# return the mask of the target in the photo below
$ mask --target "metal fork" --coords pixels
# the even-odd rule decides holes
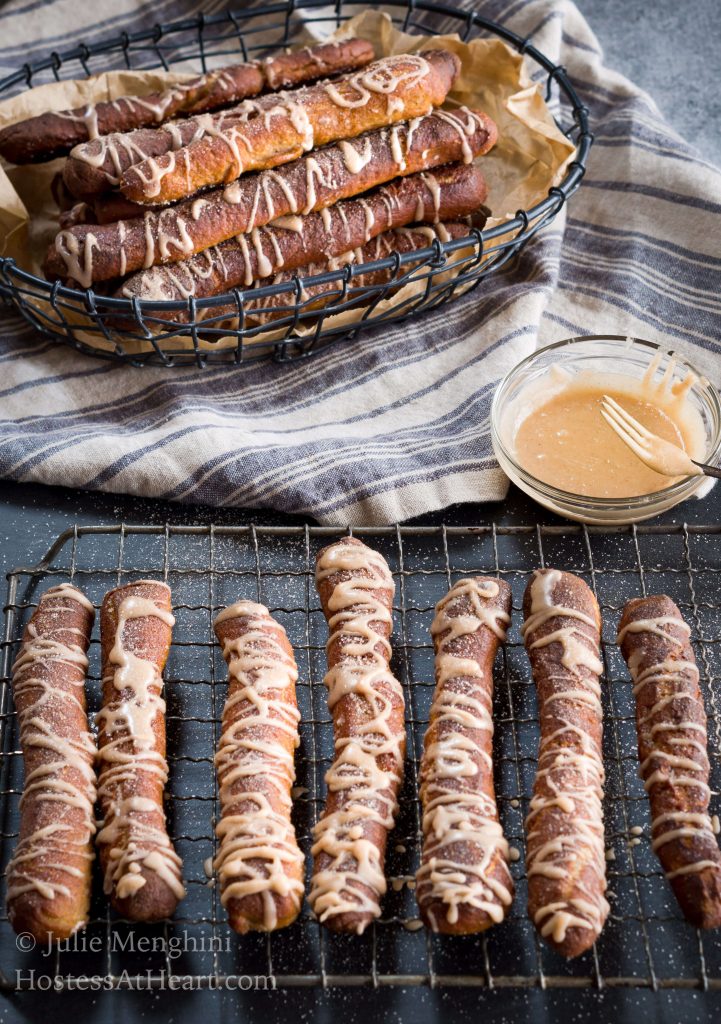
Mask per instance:
[[[695,476],[704,475],[721,479],[721,469],[691,459],[682,448],[650,432],[610,396],[603,395],[601,414],[617,435],[649,468],[663,475],[672,477]]]

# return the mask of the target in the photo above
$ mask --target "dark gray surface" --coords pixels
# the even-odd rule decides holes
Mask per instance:
[[[305,519],[262,510],[217,509],[207,506],[181,506],[161,501],[109,495],[36,485],[0,483],[0,574],[21,565],[34,565],[40,560],[56,536],[75,525],[130,523],[149,523],[243,525],[254,522],[259,524],[304,523]],[[505,502],[460,505],[410,521],[416,524],[476,525],[494,522],[498,524],[551,523],[562,521],[535,504],[516,488],[512,488]],[[653,521],[668,523],[716,523],[721,515],[721,486],[716,486],[707,497],[688,501]]]
[[[126,1019],[194,1021],[203,1017],[215,1021],[293,1020],[346,1021],[375,1017],[387,1021],[472,1020],[482,1016],[485,1021],[582,1019],[604,1021],[637,1016],[669,1023],[719,1020],[721,997],[697,992],[575,992],[570,1013],[567,993],[399,990],[376,993],[364,989],[322,994],[297,990],[264,994],[162,992],[158,994],[77,993],[54,996],[26,994],[21,997],[0,997],[0,1022],[74,1016],[93,1023]],[[718,73],[719,0],[657,0],[652,4],[635,0],[580,0],[579,4],[606,51],[606,61],[652,93],[674,128],[693,142],[709,160],[721,162],[719,131],[721,105],[715,79]],[[37,562],[55,536],[74,523],[164,521],[183,523],[279,521],[280,517],[265,514],[171,506],[164,503],[30,486],[2,484],[0,492],[0,569]],[[548,517],[515,493],[504,506],[467,506],[425,518],[424,522],[478,523]],[[672,521],[716,522],[721,514],[721,490],[704,500],[687,503],[665,518]],[[42,11],[32,8],[27,17],[42,17]]]
[[[721,164],[721,140],[719,129],[721,118],[721,91],[717,88],[721,65],[719,58],[721,43],[721,4],[715,0],[577,0],[577,4],[596,34],[605,52],[605,64],[620,72],[650,93],[666,118],[679,134],[697,147],[705,158],[716,164]]]

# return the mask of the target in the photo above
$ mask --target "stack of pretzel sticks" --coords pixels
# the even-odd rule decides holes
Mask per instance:
[[[168,838],[162,800],[167,775],[161,678],[173,623],[168,586],[144,579],[109,592],[101,608],[103,700],[97,750],[85,709],[85,668],[94,610],[82,593],[67,583],[46,592],[26,629],[12,677],[26,772],[18,847],[8,869],[8,908],[13,926],[45,940],[65,937],[85,923],[89,901],[96,795],[103,819],[97,838],[105,890],[119,913],[133,921],[169,917],[183,894],[179,861]],[[334,730],[334,756],[326,777],[326,804],[313,832],[310,904],[316,919],[333,931],[360,935],[379,916],[386,887],[385,850],[396,816],[406,754],[403,689],[391,670],[394,579],[384,557],[355,538],[345,537],[317,553],[316,584],[329,629],[325,683]],[[538,696],[540,735],[537,770],[526,825],[528,911],[540,935],[562,956],[576,957],[594,945],[607,917],[603,807],[601,616],[595,598],[583,579],[558,569],[535,571],[524,595],[522,631]],[[476,934],[505,920],[514,898],[510,850],[500,823],[493,783],[493,665],[511,619],[511,590],[502,579],[460,578],[438,603],[432,626],[436,682],[421,762],[422,847],[415,888],[422,921],[433,931],[455,935]],[[292,924],[302,909],[304,860],[293,826],[294,751],[299,747],[296,661],[284,629],[263,605],[243,599],[218,612],[214,628],[228,667],[229,683],[216,759],[220,802],[215,867],[230,926],[239,933],[274,930]],[[701,929],[721,926],[721,856],[711,820],[706,718],[688,626],[669,597],[654,596],[628,602],[621,618],[618,640],[634,683],[641,774],[650,797],[652,845],[686,918]]]
[[[15,164],[43,162],[67,154],[76,146],[102,137],[162,124],[172,118],[187,117],[221,109],[269,90],[279,90],[363,66],[373,59],[373,50],[370,44],[359,38],[323,44],[269,57],[263,60],[230,65],[210,72],[164,90],[140,96],[129,96],[60,112],[49,112],[13,124],[0,131],[0,156]]]
[[[12,158],[38,159],[42,149],[31,144],[49,117],[46,154],[57,153],[61,137],[73,142],[83,130],[94,136],[72,147],[54,195],[63,206],[62,227],[48,251],[44,269],[49,279],[126,298],[168,301],[206,298],[263,283],[288,281],[294,271],[307,267],[312,274],[364,261],[375,252],[410,253],[429,244],[467,235],[469,219],[482,226],[488,187],[474,162],[496,144],[497,127],[483,112],[462,107],[441,109],[460,70],[459,58],[446,49],[386,57],[371,63],[372,51],[361,39],[283,55],[284,84],[295,74],[293,84],[346,68],[352,69],[332,79],[279,92],[270,91],[213,113],[207,105],[224,95],[226,103],[236,98],[240,73],[231,76],[236,93],[221,91],[227,70],[153,97],[97,105],[91,113],[72,111],[33,118],[0,132],[0,153]],[[251,301],[248,310],[260,321],[274,319],[280,300],[261,306]],[[362,279],[364,287],[392,279],[392,270]],[[268,74],[260,86],[254,77],[254,89],[273,88],[282,78]],[[176,119],[150,127],[152,108],[161,122],[169,110]],[[323,302],[320,292],[312,296],[317,307]],[[187,314],[167,317],[183,323]]]

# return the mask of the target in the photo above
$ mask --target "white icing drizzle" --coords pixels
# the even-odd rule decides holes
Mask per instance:
[[[494,923],[500,923],[512,901],[512,883],[508,867],[509,849],[500,825],[493,791],[492,760],[492,659],[498,641],[503,642],[510,616],[495,603],[501,590],[494,579],[460,579],[437,605],[431,631],[436,647],[436,686],[421,767],[421,791],[424,837],[422,863],[416,875],[420,901],[436,931],[439,924],[430,902],[441,901],[448,924],[455,925],[464,906],[484,911]],[[459,643],[484,629],[492,633],[489,664],[481,666],[475,659],[458,653]]]
[[[71,228],[57,233],[55,245],[65,264],[67,271],[67,276],[77,281],[82,288],[89,288],[93,280],[93,251],[99,248],[98,238],[91,230],[86,233],[82,244]]]
[[[250,895],[262,894],[263,930],[272,931],[278,924],[276,897],[292,896],[297,913],[301,905],[304,889],[302,879],[303,857],[298,847],[290,817],[292,804],[291,791],[295,778],[293,758],[282,739],[289,736],[294,748],[299,745],[298,724],[300,717],[294,698],[298,672],[294,658],[284,648],[285,632],[263,605],[243,600],[224,609],[215,619],[216,633],[221,624],[240,617],[244,620],[241,636],[223,641],[223,654],[229,670],[229,691],[223,715],[223,728],[215,760],[218,775],[221,818],[215,831],[221,844],[214,865],[220,881],[223,905]],[[301,877],[291,878],[287,869],[293,870]]]
[[[691,629],[677,613],[631,620],[619,630],[618,643],[629,642],[625,655],[634,682],[633,693],[637,703],[637,725],[641,757],[640,772],[652,806],[652,849],[664,857],[663,847],[678,839],[696,839],[717,848],[713,825],[708,809],[710,794],[706,718],[698,686],[699,672],[695,661],[681,656]],[[668,880],[713,868],[721,872],[721,857],[713,861],[701,854],[687,863],[666,872]],[[659,807],[678,807],[680,790],[688,790],[684,801],[688,808],[663,810]],[[659,661],[656,651],[659,639],[667,648]],[[686,856],[693,857],[693,849],[684,847]],[[644,643],[643,634],[653,639]],[[681,633],[681,638],[672,632],[671,628]],[[640,640],[635,644],[631,638],[637,636]]]
[[[158,715],[164,716],[165,703],[162,697],[162,678],[156,662],[140,657],[127,642],[125,632],[127,624],[139,619],[158,618],[170,631],[175,621],[171,612],[154,601],[132,592],[133,588],[145,585],[159,586],[155,581],[141,581],[126,588],[129,592],[119,603],[114,637],[104,670],[103,684],[111,683],[118,695],[107,700],[96,718],[104,741],[99,750],[100,773],[98,795],[105,814],[103,826],[97,837],[98,845],[109,845],[103,890],[125,900],[147,883],[141,872],[144,867],[156,873],[179,900],[186,894],[181,879],[181,862],[167,835],[164,810],[156,801],[135,795],[141,774],[153,775],[163,787],[168,777],[167,761],[158,749],[153,726]]]
[[[441,194],[441,186],[436,177],[431,173],[422,172],[420,176],[422,180],[427,187],[431,195],[432,199],[434,213],[433,222],[438,223],[440,216]],[[418,219],[422,219],[420,216]]]
[[[449,125],[456,131],[461,142],[463,163],[468,164],[472,162],[474,155],[468,139],[473,136],[477,129],[483,127],[483,121],[476,113],[464,107],[453,111],[439,110],[435,111],[435,116]]]
[[[573,876],[576,895],[550,902],[537,908],[533,919],[542,936],[562,944],[570,927],[599,933],[610,908],[605,898],[605,858],[602,802],[604,775],[600,741],[583,727],[584,720],[591,714],[600,729],[602,710],[598,677],[604,669],[598,655],[598,624],[592,617],[569,605],[555,603],[552,595],[563,579],[563,574],[556,570],[538,570],[532,579],[530,612],[521,629],[529,652],[539,651],[553,644],[560,645],[560,658],[549,652],[549,661],[541,668],[534,665],[534,678],[541,671],[552,690],[541,709],[542,734],[534,791],[527,820],[527,878],[541,877],[562,882],[569,874]],[[542,637],[536,634],[548,621],[558,617],[564,624]],[[553,834],[548,837],[542,832],[542,817],[553,811]],[[544,728],[544,715],[550,715],[559,725],[551,732]],[[591,878],[583,879],[584,871],[573,871],[576,865],[585,867]],[[578,623],[592,627],[593,635],[579,628]]]
[[[344,140],[339,141],[339,148],[341,152],[345,166],[349,173],[353,174],[357,174],[372,160],[372,145],[370,137],[366,136],[363,142],[363,147],[360,152],[354,147],[352,143]]]
[[[674,616],[663,616],[655,618],[631,621],[624,628],[619,631],[617,644],[621,645],[626,636],[630,633],[651,633],[664,639],[676,646],[683,646],[683,641],[663,629],[663,625],[673,625],[688,636],[690,635],[690,628],[686,622]]]
[[[405,91],[411,91],[419,86],[421,82],[430,72],[430,66],[427,60],[419,54],[402,54],[384,58],[359,71],[336,82],[327,82],[324,87],[328,95],[337,106],[347,109],[355,109],[367,105],[373,94],[385,95],[388,100],[388,109],[389,117],[403,111],[402,99],[394,94],[401,88]],[[400,107],[396,105],[400,101]]]
[[[383,556],[365,546],[341,541],[323,550],[316,565],[317,585],[338,573],[346,577],[337,580],[325,606],[329,629],[328,652],[337,659],[324,678],[331,712],[343,700],[351,696],[356,720],[346,724],[347,735],[335,737],[335,759],[326,776],[329,795],[336,796],[335,810],[326,810],[315,827],[312,852],[316,860],[309,900],[320,922],[344,913],[359,914],[356,930],[360,935],[370,920],[380,915],[379,898],[387,891],[381,850],[367,835],[368,826],[376,825],[389,832],[397,809],[397,793],[402,777],[405,732],[402,720],[398,723],[398,707],[403,705],[402,687],[389,670],[391,644],[379,630],[392,625],[392,598],[395,589],[392,576]]]
[[[93,860],[92,838],[95,828],[93,809],[96,795],[94,765],[96,746],[87,724],[84,691],[91,616],[86,629],[71,625],[77,617],[76,604],[94,615],[93,606],[81,592],[67,582],[46,591],[28,625],[13,670],[13,688],[26,773],[21,802],[21,836],[7,869],[7,894],[9,916],[12,923],[14,901],[28,892],[49,901],[73,896],[72,881],[86,877],[83,862]],[[26,811],[35,827],[26,832]],[[41,633],[37,627],[41,616],[44,620]],[[78,920],[75,927],[83,927],[84,921]],[[78,718],[84,723],[79,729]]]

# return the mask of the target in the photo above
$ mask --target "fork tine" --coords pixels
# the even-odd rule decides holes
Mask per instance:
[[[648,464],[650,456],[646,449],[628,432],[626,428],[609,414],[604,407],[601,407],[601,414],[620,439],[633,451],[642,462]]]
[[[605,411],[610,421],[616,424],[618,429],[634,439],[640,446],[648,445],[648,439],[641,434],[618,413],[612,406],[605,402],[602,402],[602,411]]]
[[[651,432],[646,428],[610,396],[604,395],[604,399],[615,411],[624,422],[626,426],[636,432],[640,440],[646,439],[652,436]]]

